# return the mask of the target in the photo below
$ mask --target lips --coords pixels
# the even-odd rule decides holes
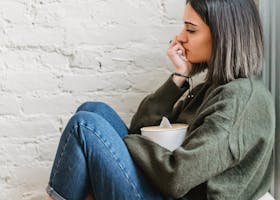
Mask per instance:
[[[185,48],[184,48],[186,53],[189,52],[189,49]]]

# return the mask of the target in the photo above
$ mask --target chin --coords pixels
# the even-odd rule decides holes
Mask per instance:
[[[190,63],[195,64],[203,63],[207,62],[207,61],[200,59],[193,59],[190,57],[187,58]]]

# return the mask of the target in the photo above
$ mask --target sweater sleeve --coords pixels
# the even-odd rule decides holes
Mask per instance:
[[[166,116],[170,121],[174,121],[171,116],[174,105],[177,101],[184,93],[188,88],[180,88],[176,86],[172,79],[171,75],[166,82],[158,89],[153,93],[145,97],[140,104],[130,123],[129,134],[140,134],[140,128],[145,126],[158,125],[160,122],[163,116]]]
[[[151,141],[144,136],[138,135],[129,135],[124,138],[124,140],[133,159],[136,163],[144,172],[147,176],[155,185],[161,193],[174,198],[180,198],[186,194],[193,188],[198,185],[221,173],[235,164],[237,159],[238,152],[232,152],[231,146],[236,147],[236,144],[229,145],[230,132],[230,128],[234,122],[235,116],[236,113],[232,112],[236,109],[235,103],[230,100],[222,100],[214,99],[212,104],[203,109],[200,116],[195,120],[202,124],[200,124],[194,129],[190,130],[183,144],[173,152],[166,149]]]

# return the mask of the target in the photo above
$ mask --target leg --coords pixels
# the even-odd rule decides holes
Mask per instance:
[[[93,112],[101,116],[111,124],[111,125],[122,138],[127,134],[128,130],[128,129],[124,122],[123,121],[115,111],[108,105],[102,102],[84,102],[77,110],[77,112],[82,111]]]
[[[127,134],[128,130],[128,129],[123,121],[115,111],[110,106],[105,103],[101,102],[86,102],[79,106],[79,107],[76,112],[82,111],[91,112],[95,113],[101,116],[111,124],[112,126],[116,131],[122,138]],[[91,194],[92,193],[91,191],[86,200],[94,200],[91,198],[93,198]]]
[[[136,199],[155,200],[163,200],[162,196],[149,182],[134,164],[124,143],[121,137],[111,125],[111,124],[99,115],[95,113],[79,111],[70,120],[61,138],[54,164],[51,175],[48,189],[48,193],[55,199],[70,199],[81,200],[85,198],[89,187],[91,184],[94,195],[94,199],[99,200],[107,199],[114,200],[132,200]]]

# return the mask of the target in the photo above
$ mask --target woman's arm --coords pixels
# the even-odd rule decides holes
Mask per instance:
[[[176,115],[172,115],[172,111],[175,103],[183,94],[189,87],[182,87],[186,79],[182,77],[176,76],[170,76],[170,78],[154,93],[144,98],[141,103],[135,115],[133,116],[129,130],[129,134],[140,134],[140,128],[145,126],[158,125],[163,116],[167,117],[172,123]],[[188,76],[192,68],[192,64],[186,60],[185,55],[186,57],[185,50],[181,43],[177,39],[177,35],[171,43],[167,51],[168,56],[174,65],[176,72],[185,76]]]
[[[262,84],[256,83],[254,84],[247,79],[243,79],[218,87],[212,91],[207,96],[200,108],[199,112],[195,117],[188,130],[187,137],[181,146],[172,152],[151,141],[146,137],[139,135],[129,135],[123,138],[134,161],[143,171],[160,192],[166,195],[175,198],[180,198],[192,189],[201,184],[223,174],[224,183],[232,181],[232,173],[240,173],[233,170],[227,174],[228,170],[241,162],[246,169],[243,171],[247,177],[246,182],[259,170],[263,172],[266,171],[274,142],[275,124],[275,109],[271,96],[266,90]],[[247,187],[246,183],[240,187]]]
[[[168,80],[158,89],[153,93],[145,97],[140,104],[138,108],[131,121],[129,130],[129,134],[140,134],[140,128],[145,126],[158,125],[160,122],[163,116],[166,116],[171,122],[174,121],[172,114],[173,109],[174,105],[177,101],[184,93],[188,88],[179,88],[173,80],[171,75]],[[180,86],[180,79],[178,83]]]
[[[203,109],[201,113],[195,121],[195,126],[190,127],[187,138],[179,148],[172,152],[151,141],[143,136],[137,135],[129,135],[124,138],[126,144],[134,160],[162,193],[175,198],[179,198],[188,193],[191,189],[200,184],[221,173],[235,164],[239,161],[239,152],[237,152],[238,146],[237,141],[230,141],[230,132],[235,120],[236,103],[234,98],[223,99],[220,96],[207,102],[208,106]]]

